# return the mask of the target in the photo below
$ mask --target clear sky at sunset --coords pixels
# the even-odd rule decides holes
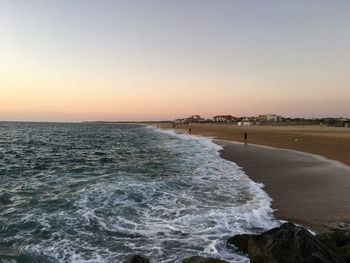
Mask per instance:
[[[170,119],[195,114],[211,117],[217,114],[231,114],[236,116],[275,113],[286,116],[317,117],[350,117],[350,1],[308,0],[293,1],[205,0],[127,0],[123,1],[57,0],[0,0],[0,120],[59,121],[104,120],[147,120]]]

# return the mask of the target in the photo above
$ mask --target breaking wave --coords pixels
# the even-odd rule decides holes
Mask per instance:
[[[235,234],[261,231],[279,225],[272,215],[271,200],[260,185],[250,180],[238,166],[220,157],[220,147],[207,138],[176,133],[172,131],[134,125],[40,124],[8,124],[0,128],[1,155],[6,156],[0,162],[0,175],[3,183],[0,187],[0,255],[2,250],[10,251],[3,257],[2,262],[15,262],[24,257],[30,262],[122,262],[128,254],[143,254],[155,262],[179,262],[181,258],[197,255],[213,256],[232,262],[250,262],[245,256],[235,253],[225,245],[227,238]]]

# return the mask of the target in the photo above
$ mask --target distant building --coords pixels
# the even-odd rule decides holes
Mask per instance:
[[[278,116],[275,114],[266,114],[262,115],[259,115],[259,120],[263,122],[272,122],[272,121],[276,122],[282,120],[283,117],[279,116]]]
[[[175,119],[174,122],[177,123],[184,123],[185,118],[184,120],[184,118],[180,119]]]
[[[350,119],[341,117],[342,118],[325,118],[321,119],[321,121],[324,125],[336,127],[349,127],[350,125]]]
[[[187,118],[188,119],[197,120],[202,119],[200,115],[193,115]]]
[[[243,118],[242,120],[238,122],[238,126],[250,126],[254,125],[254,124],[253,120],[252,120],[248,118]]]
[[[230,115],[217,115],[219,116],[214,116],[213,118],[214,122],[232,122],[236,121],[236,118]]]
[[[200,115],[193,115],[191,116],[186,118],[176,119],[173,121],[176,123],[190,124],[191,123],[198,123],[205,122],[205,120],[203,117],[202,119]]]
[[[281,122],[285,120],[285,118],[281,116],[277,116],[277,121]]]

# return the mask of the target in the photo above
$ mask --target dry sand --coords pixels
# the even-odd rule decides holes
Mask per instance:
[[[217,138],[215,142],[224,146],[222,157],[236,163],[243,169],[250,178],[257,182],[264,184],[266,192],[273,198],[272,207],[276,209],[275,216],[281,219],[291,221],[305,225],[317,231],[324,231],[329,228],[342,224],[348,227],[350,223],[350,165],[350,129],[343,128],[313,127],[241,127],[231,125],[199,124],[195,125],[180,125],[176,128],[188,130],[191,126],[192,133]],[[243,141],[243,135],[246,130],[248,134],[248,144],[238,143]],[[171,126],[162,124],[162,128],[171,128]],[[253,144],[266,145],[270,148]]]
[[[350,128],[336,128],[328,127],[306,126],[253,126],[243,127],[235,125],[205,124],[196,124],[192,125],[177,125],[177,129],[183,129],[188,130],[190,126],[193,134],[214,137],[218,139],[237,141],[242,143],[244,131],[247,131],[248,135],[248,142],[250,143],[294,150],[321,155],[330,159],[337,160],[346,164],[350,165]],[[169,123],[167,127],[171,127]]]

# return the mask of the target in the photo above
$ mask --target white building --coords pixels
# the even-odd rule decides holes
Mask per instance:
[[[174,120],[175,123],[182,123],[186,124],[195,123],[200,123],[205,121],[205,119],[200,117],[200,115],[193,115],[187,118],[177,119]]]
[[[247,118],[245,118],[243,119],[237,123],[239,127],[240,126],[249,126],[253,125],[253,122]]]
[[[266,114],[264,115],[259,115],[259,119],[262,121],[267,122],[276,121],[274,122],[278,121],[278,117],[280,117],[275,114]]]
[[[267,114],[266,117],[267,117],[267,121],[277,121],[278,119],[277,115],[275,114]]]
[[[235,118],[233,116],[229,115],[217,115],[219,116],[214,116],[213,118],[214,122],[231,122],[235,120]]]

